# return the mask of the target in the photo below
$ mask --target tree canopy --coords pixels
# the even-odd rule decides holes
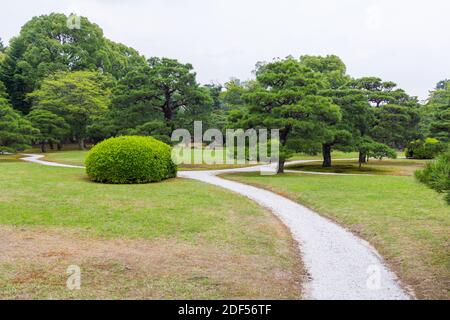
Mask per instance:
[[[6,56],[2,64],[3,71],[0,75],[2,80],[6,86],[14,108],[25,113],[29,111],[31,104],[26,94],[33,92],[38,86],[41,80],[58,71],[100,70],[109,73],[118,78],[122,77],[131,68],[143,62],[143,58],[134,50],[123,45],[114,43],[104,38],[102,29],[84,17],[80,17],[80,28],[69,28],[66,15],[58,13],[54,13],[33,18],[23,26],[18,36],[11,39],[10,44],[6,52]]]
[[[13,151],[22,150],[30,146],[33,139],[40,132],[31,126],[30,122],[22,117],[20,113],[14,110],[10,104],[5,88],[2,82],[0,82],[0,151]]]
[[[86,128],[96,117],[106,113],[110,104],[111,89],[114,81],[111,78],[96,72],[84,71],[78,71],[76,72],[59,72],[43,80],[40,88],[28,95],[33,100],[33,106],[32,110],[46,110],[63,118],[70,127],[70,133],[76,140],[80,142],[80,146],[84,148],[83,141],[86,137]]]
[[[256,72],[256,81],[246,91],[242,96],[248,108],[243,111],[238,125],[255,128],[262,127],[269,129],[279,129],[280,137],[280,157],[278,167],[278,172],[283,172],[285,161],[294,150],[289,141],[293,139],[300,139],[306,143],[321,142],[326,134],[326,125],[338,122],[342,116],[338,106],[332,103],[330,98],[318,96],[319,89],[324,87],[324,80],[322,76],[296,59],[289,57],[288,58],[258,65]]]

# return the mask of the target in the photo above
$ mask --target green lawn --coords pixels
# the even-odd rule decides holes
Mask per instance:
[[[287,169],[294,170],[313,172],[344,173],[347,174],[395,175],[406,176],[411,176],[415,170],[423,168],[426,162],[425,160],[418,160],[402,159],[394,160],[386,159],[380,160],[372,159],[367,163],[363,164],[360,169],[358,160],[335,160],[331,168],[323,168],[321,162],[304,163],[291,166],[287,166]]]
[[[321,154],[314,155],[310,155],[303,153],[296,153],[288,160],[322,160],[323,158]],[[332,154],[332,158],[335,159],[349,159],[358,158],[358,153],[356,152],[351,152],[333,151]]]
[[[216,187],[185,179],[172,179],[161,183],[136,185],[117,185],[99,184],[88,181],[83,169],[57,168],[5,159],[12,157],[0,157],[0,167],[2,179],[2,191],[0,195],[0,248],[9,251],[1,243],[14,244],[9,256],[0,255],[0,298],[65,298],[69,297],[122,298],[297,298],[299,293],[299,264],[296,250],[286,229],[268,212],[245,198]],[[65,289],[65,268],[72,263],[72,259],[78,261],[87,270],[85,286],[78,294]],[[81,160],[82,152],[62,153],[49,153],[70,163],[77,157]],[[120,247],[120,241],[129,241],[130,247]],[[162,255],[154,261],[150,258],[158,252]],[[80,253],[81,257],[71,257],[74,251]],[[59,257],[56,261],[42,257]],[[105,259],[106,266],[97,267]],[[72,251],[62,244],[75,247]],[[136,255],[127,258],[131,251]],[[42,277],[34,276],[41,271]]]
[[[263,187],[282,194],[307,206],[349,228],[374,245],[406,284],[413,286],[419,298],[431,298],[450,299],[450,253],[449,249],[450,207],[445,204],[442,196],[415,181],[412,176],[322,176],[294,173],[272,176],[261,176],[257,173],[225,174],[227,178]]]

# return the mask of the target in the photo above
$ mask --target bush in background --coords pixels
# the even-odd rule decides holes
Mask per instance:
[[[445,198],[448,204],[450,204],[450,149],[445,153],[440,155],[435,161],[431,162],[426,165],[425,169],[416,171],[415,174],[416,178],[421,182],[440,193],[447,193]]]
[[[93,147],[89,152],[86,161],[86,171],[90,179],[97,182],[123,184],[156,182],[176,176],[176,166],[171,159],[171,148],[166,144],[151,137],[137,136],[122,136],[119,137],[107,139]]]
[[[446,150],[446,144],[434,138],[427,138],[424,140],[419,139],[411,142],[408,147],[405,151],[405,157],[413,159],[433,159],[439,154]]]

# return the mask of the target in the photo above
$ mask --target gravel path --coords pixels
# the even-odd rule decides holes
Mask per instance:
[[[64,164],[53,162],[43,160],[39,160],[44,157],[44,155],[34,154],[22,154],[26,156],[25,158],[21,158],[21,160],[36,163],[43,165],[60,167],[75,168],[85,168],[84,166],[80,166]]]
[[[193,179],[225,188],[248,197],[275,214],[287,225],[298,244],[302,254],[304,264],[310,276],[304,287],[304,298],[309,299],[410,299],[414,297],[402,289],[395,275],[387,268],[382,258],[372,246],[345,229],[311,210],[295,202],[269,191],[217,177],[218,174],[233,172],[253,172],[262,170],[263,166],[256,166],[243,168],[205,171],[180,171],[177,176]],[[28,155],[23,160],[46,165],[69,167],[81,167],[60,164],[39,160],[42,155]],[[288,164],[303,163],[308,162],[308,160],[298,160]]]

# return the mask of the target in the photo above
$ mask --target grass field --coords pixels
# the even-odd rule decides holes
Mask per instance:
[[[227,178],[262,187],[284,195],[315,210],[321,214],[345,226],[374,245],[406,284],[413,287],[419,298],[450,299],[450,241],[449,237],[450,219],[450,207],[445,204],[442,196],[415,181],[412,176],[325,176],[291,173],[274,176],[261,176],[256,173],[240,173],[223,175]],[[404,172],[410,170],[404,168],[399,171]]]
[[[1,156],[2,190],[0,197],[0,298],[206,298],[299,298],[301,273],[297,250],[286,229],[273,215],[245,198],[216,187],[184,179],[172,179],[158,184],[130,185],[106,185],[88,182],[83,169],[57,168],[16,161],[10,156]],[[67,267],[72,264],[79,265],[82,271],[82,290],[70,291],[65,287]],[[51,154],[62,159],[64,152]]]
[[[335,160],[332,167],[328,168],[323,168],[320,162],[315,162],[299,164],[291,166],[287,166],[287,169],[293,170],[319,172],[337,173],[356,174],[387,175],[410,176],[414,173],[413,172],[424,167],[426,162],[423,160],[416,160],[404,159],[392,160],[388,159],[380,160],[371,159],[369,162],[364,164],[359,169],[359,164],[357,160]]]
[[[296,153],[288,160],[322,160],[323,158],[321,154],[320,153],[316,155],[310,155],[303,153]],[[337,150],[332,152],[332,158],[335,159],[349,159],[358,158],[358,153],[356,152],[347,152],[337,151]]]

